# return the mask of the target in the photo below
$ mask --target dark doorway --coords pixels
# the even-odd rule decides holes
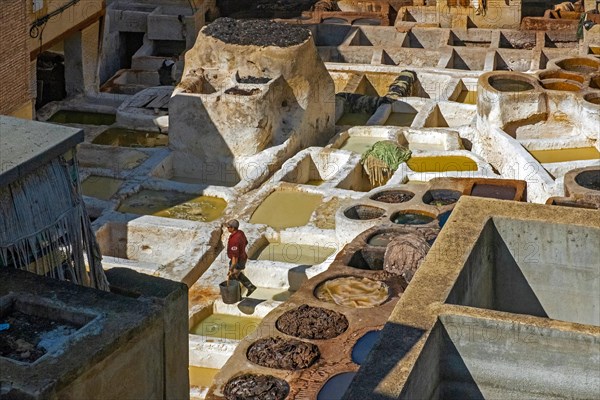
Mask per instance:
[[[37,58],[36,72],[37,80],[37,94],[35,106],[36,110],[40,108],[49,102],[61,100],[66,97],[65,76],[64,55],[56,52],[47,51],[40,54]]]

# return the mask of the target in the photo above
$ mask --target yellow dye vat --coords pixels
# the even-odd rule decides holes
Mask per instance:
[[[94,139],[92,143],[94,144],[127,147],[163,147],[168,145],[168,135],[162,134],[157,132],[143,131],[121,128],[109,128]]]
[[[320,179],[312,179],[314,180],[309,180],[304,184],[314,186],[318,186],[322,185],[325,181]]]
[[[168,218],[207,222],[213,221],[221,216],[226,207],[227,203],[223,199],[209,196],[204,196],[194,197],[194,195],[171,191],[143,190],[125,199],[118,209],[119,212],[146,215],[151,215]]]
[[[384,283],[366,278],[350,277],[344,277],[326,281],[317,287],[316,296],[320,300],[333,303],[344,306],[356,308],[367,308],[377,306],[385,302],[389,296],[388,289]]]
[[[385,125],[390,126],[403,126],[407,127],[411,125],[415,118],[417,114],[415,113],[408,113],[394,112],[389,115]]]
[[[533,150],[529,152],[535,159],[541,163],[552,163],[585,160],[596,160],[600,159],[600,152],[594,147],[588,147],[586,148],[574,148],[550,150]]]
[[[271,242],[256,253],[252,258],[258,260],[276,261],[296,264],[301,265],[313,265],[321,263],[334,253],[335,249],[333,248],[316,245],[311,245],[288,243],[283,243]]]
[[[223,339],[240,340],[257,330],[256,329],[262,320],[258,318],[246,317],[242,317],[224,314],[212,314],[192,328],[190,332],[194,334],[207,337]]]
[[[350,136],[343,144],[339,149],[351,151],[357,153],[362,154],[377,142],[384,140],[384,138],[371,137],[363,136]]]
[[[303,226],[307,224],[311,215],[322,201],[322,196],[318,195],[294,191],[274,191],[258,207],[250,218],[250,223],[265,224],[277,229],[282,229],[290,227]]]
[[[189,366],[189,372],[190,386],[202,388],[207,388],[211,386],[214,378],[219,371],[219,369],[208,368],[202,367]]]
[[[109,200],[113,196],[114,196],[124,182],[122,179],[92,175],[91,175],[82,182],[81,186],[81,190],[84,195],[104,200]]]
[[[437,172],[460,171],[477,171],[478,168],[476,162],[467,157],[459,156],[442,156],[438,157],[412,157],[406,162],[410,169],[416,172]]]
[[[347,113],[342,115],[335,125],[363,126],[366,125],[367,121],[371,118],[371,114],[365,113]]]
[[[470,91],[465,89],[460,92],[457,97],[455,101],[460,103],[467,104],[476,104],[477,102],[477,91]]]

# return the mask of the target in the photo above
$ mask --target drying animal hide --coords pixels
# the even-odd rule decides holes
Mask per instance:
[[[384,256],[384,270],[394,274],[402,276],[409,283],[423,260],[429,251],[430,246],[423,235],[419,233],[408,233],[410,234],[401,235],[393,239],[387,246]]]

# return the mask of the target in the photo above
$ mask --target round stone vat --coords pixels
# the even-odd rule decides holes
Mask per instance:
[[[327,280],[318,285],[315,291],[315,295],[319,300],[344,306],[354,308],[369,308],[381,305],[389,298],[389,288],[385,283],[365,278],[350,276],[346,276]]]
[[[385,210],[377,207],[365,205],[356,205],[349,208],[344,211],[344,216],[350,219],[359,220],[369,220],[378,218],[384,215]]]
[[[577,91],[581,90],[581,86],[574,82],[566,81],[560,81],[551,80],[547,81],[542,81],[542,86],[546,89],[550,90],[563,91]]]
[[[276,326],[278,330],[288,335],[306,339],[331,339],[340,335],[346,331],[349,324],[347,318],[342,314],[335,311],[320,307],[314,307],[304,304],[297,308],[287,311],[278,318],[276,322]]]
[[[600,105],[600,94],[594,93],[590,93],[592,94],[588,94],[583,98],[588,102],[596,105]]]
[[[384,260],[385,246],[379,246],[377,247],[366,247],[358,251],[356,251],[348,263],[348,266],[359,269],[368,270],[382,270]]]
[[[317,400],[336,400],[341,399],[349,387],[353,379],[357,372],[345,372],[336,375],[329,379],[321,389],[317,396]]]
[[[444,206],[456,203],[462,194],[461,192],[456,190],[442,189],[433,189],[427,191],[423,196],[422,200],[425,204],[437,206]]]
[[[250,346],[247,352],[247,357],[249,361],[262,366],[270,368],[289,370],[297,370],[310,367],[320,356],[319,348],[314,344],[293,339],[287,339],[279,337],[270,337],[257,340]]]
[[[414,197],[414,193],[409,191],[399,190],[388,190],[386,191],[382,191],[375,194],[370,197],[372,200],[385,203],[401,203],[406,202],[410,200]]]
[[[596,71],[600,69],[600,61],[589,58],[579,57],[571,58],[565,59],[557,63],[557,66],[564,70],[574,72],[587,73],[591,73]]]
[[[438,216],[439,226],[442,229],[447,222],[452,212],[452,210],[451,210],[443,213]],[[430,244],[431,245],[433,242],[430,243]]]
[[[288,395],[290,390],[289,385],[286,381],[270,375],[248,374],[243,374],[229,380],[225,386],[224,391],[225,398],[228,400],[251,399],[285,399]]]
[[[551,71],[543,72],[539,74],[540,80],[557,79],[573,81],[583,84],[585,80],[584,76],[578,74],[566,72],[562,70],[555,70]]]
[[[575,178],[575,182],[579,185],[587,189],[593,190],[600,191],[600,169],[595,170],[590,170],[579,173]]]
[[[431,222],[435,219],[435,216],[431,214],[419,211],[413,211],[407,210],[398,212],[392,215],[391,220],[394,224],[409,225],[423,225],[427,224]]]
[[[600,89],[600,75],[595,75],[591,77],[589,87],[595,89]]]
[[[520,92],[527,91],[535,89],[532,84],[524,80],[518,79],[514,77],[510,78],[490,76],[488,81],[491,86],[495,89],[501,92]]]
[[[372,348],[379,337],[381,332],[380,330],[374,330],[366,333],[360,338],[358,339],[353,348],[351,356],[353,362],[359,365],[363,364]]]

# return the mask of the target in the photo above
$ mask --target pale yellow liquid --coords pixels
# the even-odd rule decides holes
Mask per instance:
[[[324,261],[332,254],[334,253],[335,249],[327,247],[301,244],[281,243],[270,243],[258,252],[253,258],[259,260],[277,261],[302,265],[311,265],[318,264]]]
[[[315,179],[313,180],[309,180],[304,184],[314,186],[319,186],[323,184],[324,182],[324,180],[319,179]]]
[[[477,91],[462,90],[457,97],[455,101],[460,103],[467,104],[476,104],[477,100]]]
[[[386,139],[373,137],[354,136],[350,136],[343,144],[339,149],[351,151],[357,153],[362,154],[370,148],[373,144]]]
[[[533,157],[541,163],[549,163],[564,162],[582,160],[596,160],[600,159],[600,152],[594,147],[589,147],[587,148],[573,148],[567,149],[545,150],[535,150],[530,152]]]
[[[122,128],[110,128],[103,132],[94,139],[92,143],[95,144],[128,147],[163,147],[168,145],[168,136],[157,132],[141,131]]]
[[[82,192],[84,195],[104,200],[109,200],[120,188],[124,181],[120,179],[91,175],[82,182],[81,187]]]
[[[405,113],[395,112],[391,113],[384,125],[391,126],[410,126],[416,117],[416,113]]]
[[[250,223],[265,224],[277,229],[281,229],[290,227],[303,226],[307,224],[311,215],[322,201],[323,196],[294,191],[275,191],[268,196],[259,206],[250,218]]]
[[[248,297],[253,299],[268,300],[282,301],[287,301],[293,293],[288,290],[269,288],[265,288],[259,287]]]
[[[261,321],[261,319],[249,317],[241,317],[224,314],[211,314],[191,329],[190,333],[202,336],[215,338],[237,340],[241,340],[246,336],[254,332],[257,328]]]
[[[336,125],[363,126],[366,125],[367,121],[371,118],[371,114],[363,113],[346,113],[348,114],[343,114],[340,118],[336,123]]]
[[[457,156],[442,156],[440,157],[413,157],[408,160],[407,164],[412,171],[419,172],[437,172],[460,171],[477,171],[477,164],[471,159],[467,157]]]
[[[324,282],[317,288],[316,295],[320,300],[335,303],[339,305],[356,308],[365,308],[377,306],[385,302],[389,296],[387,287],[381,282],[371,280],[366,278],[346,277],[331,280]]]
[[[168,191],[143,190],[125,199],[118,209],[120,212],[144,215],[152,215],[161,217],[206,222],[213,221],[221,216],[227,204],[223,199],[215,197],[205,196],[193,197],[193,195],[178,192]]]
[[[189,366],[189,372],[190,386],[205,388],[210,387],[214,378],[219,371],[219,369],[207,368],[201,367]]]

